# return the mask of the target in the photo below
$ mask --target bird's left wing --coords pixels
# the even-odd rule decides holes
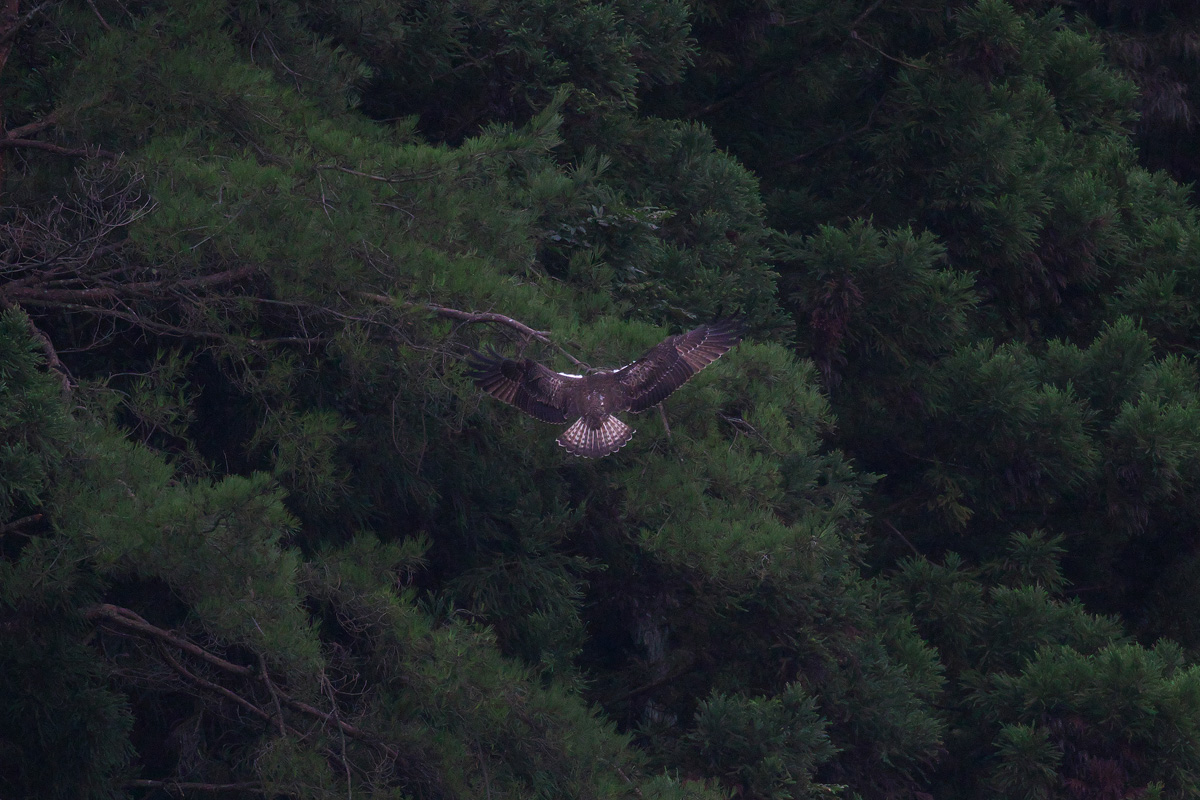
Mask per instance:
[[[640,412],[661,402],[699,371],[726,353],[741,340],[743,333],[742,324],[734,319],[701,326],[687,333],[667,338],[636,361],[616,372],[618,379],[627,387],[631,403],[629,411]]]
[[[569,421],[571,410],[567,408],[568,398],[567,384],[578,379],[572,376],[563,375],[529,359],[517,360],[507,359],[492,349],[490,356],[473,351],[469,360],[470,374],[477,386],[496,398],[512,405],[529,415],[544,422],[560,423]]]

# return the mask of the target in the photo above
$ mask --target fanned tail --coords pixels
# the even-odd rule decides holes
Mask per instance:
[[[557,439],[557,443],[573,455],[588,458],[599,458],[615,452],[627,443],[633,437],[634,429],[614,416],[608,415],[595,427],[590,426],[585,418],[581,418],[572,425]]]

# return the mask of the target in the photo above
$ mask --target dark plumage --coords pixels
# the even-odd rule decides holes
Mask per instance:
[[[635,430],[613,415],[622,411],[640,412],[660,403],[700,370],[723,355],[742,339],[742,325],[736,321],[728,320],[701,326],[687,333],[669,337],[629,365],[615,370],[597,370],[583,376],[556,372],[530,359],[516,360],[505,358],[492,350],[490,356],[473,352],[470,363],[471,375],[479,387],[493,396],[544,422],[559,423],[574,422],[556,441],[571,454],[590,458],[601,457],[616,451],[630,440]]]

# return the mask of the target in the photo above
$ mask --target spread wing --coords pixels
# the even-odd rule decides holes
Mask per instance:
[[[529,415],[544,422],[561,423],[569,421],[572,415],[569,409],[569,384],[579,379],[555,372],[531,360],[525,359],[519,361],[505,358],[492,349],[490,356],[473,351],[469,361],[471,376],[479,387],[494,397],[512,405]]]
[[[723,355],[741,340],[743,334],[741,322],[734,320],[727,320],[701,326],[687,333],[669,337],[636,361],[616,372],[618,379],[627,387],[631,411],[640,412],[661,402],[700,370]]]

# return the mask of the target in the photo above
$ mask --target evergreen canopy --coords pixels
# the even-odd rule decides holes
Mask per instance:
[[[1196,17],[1187,4],[868,0],[421,3],[188,0],[4,0],[0,8],[0,789],[2,797],[753,798],[1192,798],[1200,791],[1200,491],[1200,222],[1186,180],[1195,160],[1168,143],[1192,106]],[[594,463],[570,459],[528,421],[476,391],[465,357],[490,345],[563,369],[582,354],[606,364],[726,314],[745,319],[749,338],[678,391],[621,452]]]

